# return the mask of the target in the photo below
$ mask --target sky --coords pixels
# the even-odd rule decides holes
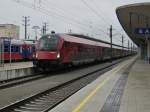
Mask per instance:
[[[0,0],[0,24],[4,24],[6,23],[11,24],[15,24],[20,26],[20,38],[24,38],[24,27],[23,16],[29,16],[28,27],[28,34],[30,38],[30,39],[34,39],[35,35],[35,31],[31,28],[34,26],[38,26],[41,28],[44,22],[45,22],[49,25],[47,26],[48,30],[47,33],[49,33],[53,30],[58,33],[65,33],[69,32],[82,34],[91,36],[91,37],[107,41],[110,41],[109,34],[109,29],[111,24],[113,27],[113,34],[117,34],[113,37],[113,43],[121,45],[121,36],[124,35],[125,39],[125,44],[127,47],[127,40],[129,39],[125,32],[123,30],[117,18],[116,13],[115,11],[117,7],[124,5],[136,3],[149,2],[149,0]],[[39,28],[38,33],[38,37],[40,37],[41,32]]]

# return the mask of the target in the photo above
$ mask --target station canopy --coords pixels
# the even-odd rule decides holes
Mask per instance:
[[[142,44],[142,45],[146,45],[147,42],[146,42],[150,37],[150,2],[148,3],[139,3],[128,5],[123,6],[119,7],[116,9],[116,13],[120,23],[125,31],[132,40],[139,46]]]

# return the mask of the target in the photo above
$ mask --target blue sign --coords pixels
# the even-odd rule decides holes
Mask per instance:
[[[135,28],[135,34],[144,35],[150,35],[150,28]]]
[[[10,45],[10,41],[6,40],[3,41],[5,45]]]

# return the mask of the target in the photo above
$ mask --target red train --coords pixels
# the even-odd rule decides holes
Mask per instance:
[[[7,38],[3,38],[2,40],[1,38],[0,51],[0,57],[1,61],[7,62],[11,60],[10,59],[13,61],[29,60],[31,60],[33,58],[33,54],[35,51],[35,43],[34,45],[33,41],[24,40],[12,39],[11,40]]]
[[[35,56],[33,63],[35,67],[39,67],[45,69],[45,68],[49,68],[60,65],[66,65],[70,64],[74,65],[84,63],[90,63],[88,62],[98,61],[107,60],[111,58],[111,53],[110,44],[106,42],[99,40],[87,37],[82,35],[72,34],[48,34],[50,35],[45,35],[41,37],[38,41],[36,45],[36,52],[34,58]],[[123,51],[121,46],[115,45],[113,44],[112,54],[113,58],[112,56],[113,59],[118,58],[129,55],[131,52],[126,48],[123,49]]]

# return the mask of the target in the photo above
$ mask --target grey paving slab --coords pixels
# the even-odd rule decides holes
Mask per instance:
[[[137,61],[134,65],[129,74],[128,80],[124,91],[123,98],[121,103],[120,112],[150,112],[150,64],[148,62],[141,60],[137,60]]]
[[[106,99],[110,93],[112,89],[124,70],[129,66],[134,59],[133,59],[126,61],[120,64],[115,68],[110,71],[107,72],[101,76],[93,82],[88,85],[70,97],[48,112],[100,112],[100,111],[104,104],[106,100]],[[97,91],[95,94],[94,93],[90,99],[89,97],[96,88],[98,87],[101,86],[101,88],[97,90]],[[105,81],[109,76],[110,79],[104,83]],[[78,107],[80,108],[78,111]]]
[[[15,69],[19,69],[26,68],[33,67],[33,63],[31,62],[17,62],[13,63],[10,63],[12,64],[7,63],[3,65],[0,66],[0,71],[11,70]]]

